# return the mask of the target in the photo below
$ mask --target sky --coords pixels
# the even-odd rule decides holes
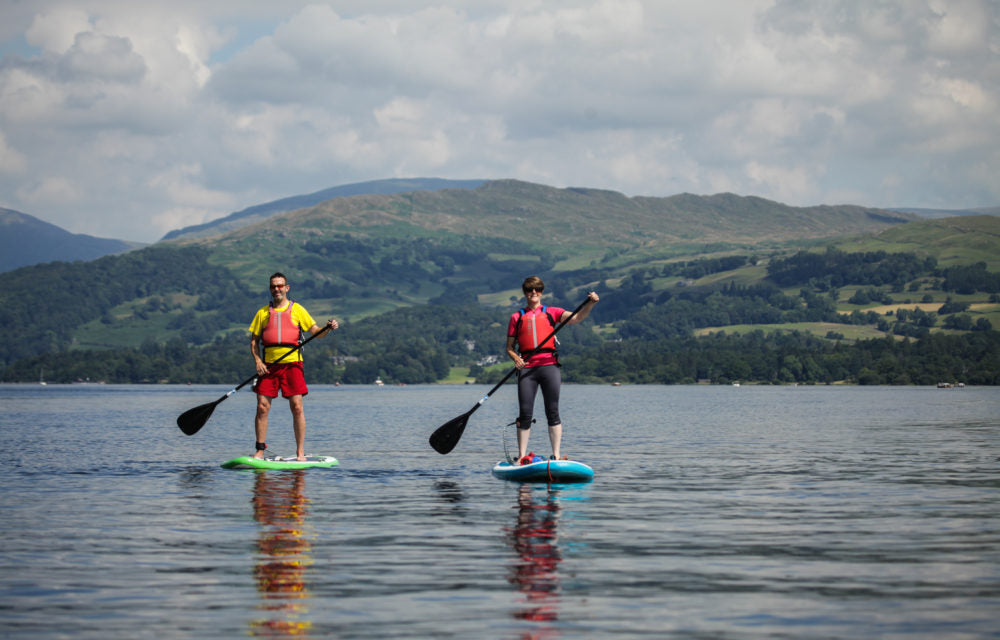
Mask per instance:
[[[170,230],[215,219],[256,204],[349,183],[387,178],[516,179],[555,186],[611,189],[632,196],[732,193],[762,197],[797,206],[824,204],[959,209],[1000,205],[1000,2],[994,0],[398,0],[299,1],[295,0],[0,0],[0,207],[18,210],[77,233],[151,243]]]

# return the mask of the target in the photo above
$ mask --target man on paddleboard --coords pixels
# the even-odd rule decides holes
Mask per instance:
[[[508,324],[506,350],[518,371],[518,391],[519,413],[517,424],[518,459],[522,465],[531,463],[527,450],[537,389],[541,387],[553,459],[562,459],[561,450],[562,423],[559,414],[559,396],[561,384],[560,366],[556,353],[556,343],[552,333],[558,323],[574,324],[582,322],[600,298],[595,292],[588,293],[588,298],[576,314],[558,307],[546,307],[541,304],[544,283],[536,275],[524,279],[522,288],[526,301],[526,306],[513,314]]]
[[[275,273],[270,277],[269,288],[272,299],[270,303],[258,310],[249,328],[251,335],[251,348],[256,367],[258,378],[253,388],[257,395],[257,405],[255,421],[256,441],[255,458],[263,458],[265,454],[269,412],[272,400],[278,396],[279,391],[289,401],[297,450],[297,460],[306,460],[304,447],[305,433],[305,418],[302,397],[308,393],[304,377],[301,350],[297,350],[301,330],[314,335],[322,331],[335,330],[340,326],[332,317],[323,327],[318,326],[303,306],[289,299],[287,295],[290,288],[286,277],[281,273]],[[264,345],[264,354],[262,359],[260,346]],[[293,354],[283,358],[287,352],[295,350]]]

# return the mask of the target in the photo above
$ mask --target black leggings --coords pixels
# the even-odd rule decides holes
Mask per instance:
[[[537,390],[541,386],[546,417],[549,426],[561,424],[559,413],[559,397],[561,385],[561,374],[560,367],[555,364],[521,369],[518,375],[518,395],[519,409],[518,428],[526,429],[530,428],[533,415],[533,411]]]

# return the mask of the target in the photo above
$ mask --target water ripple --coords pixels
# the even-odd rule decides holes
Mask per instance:
[[[488,470],[503,455],[502,426],[508,422],[514,392],[507,388],[475,414],[455,452],[439,457],[425,443],[434,427],[462,412],[485,391],[477,387],[317,388],[307,399],[310,452],[338,456],[341,467],[282,473],[223,470],[219,463],[252,448],[253,395],[239,393],[225,403],[196,437],[181,436],[172,422],[178,413],[227,391],[218,387],[22,387],[0,386],[9,458],[0,504],[0,629],[10,638],[245,637],[434,638],[997,638],[995,611],[1000,610],[1000,397],[994,389],[721,387],[564,387],[565,450],[595,467],[596,481],[588,485],[522,486],[493,479]],[[268,440],[279,454],[293,449],[289,423],[278,413]],[[546,451],[545,432],[538,428],[531,438],[534,451]]]

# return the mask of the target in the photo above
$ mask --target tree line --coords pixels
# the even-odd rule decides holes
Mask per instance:
[[[931,334],[918,339],[876,338],[854,342],[824,340],[809,334],[795,331],[767,334],[758,331],[743,335],[719,333],[702,338],[680,337],[661,339],[652,343],[634,340],[608,343],[566,356],[565,379],[571,382],[616,382],[668,384],[683,384],[703,381],[724,385],[733,382],[823,384],[843,382],[867,385],[931,385],[941,382],[960,382],[977,385],[1000,385],[1000,333],[990,332],[952,335]]]
[[[757,260],[752,256],[705,259],[633,269],[612,288],[600,283],[607,272],[592,268],[560,274],[540,273],[560,289],[546,299],[549,306],[576,307],[574,287],[599,289],[603,298],[591,322],[566,327],[561,333],[568,382],[755,382],[929,384],[943,380],[996,385],[998,334],[984,317],[973,320],[966,303],[948,300],[935,311],[900,308],[886,315],[868,311],[838,312],[836,303],[839,287],[856,286],[863,295],[887,304],[917,292],[907,286],[922,278],[936,278],[940,287],[956,293],[992,292],[998,278],[981,264],[940,269],[934,260],[907,254],[826,252],[772,258],[766,279],[753,284],[728,283],[720,286],[654,286],[657,278],[695,276],[726,271]],[[226,268],[210,263],[208,250],[196,247],[158,247],[86,263],[53,263],[16,271],[11,280],[35,286],[28,305],[8,291],[0,315],[10,331],[2,347],[2,381],[34,381],[42,370],[48,381],[101,380],[112,382],[229,383],[244,377],[250,364],[246,331],[219,334],[219,327],[246,326],[253,311],[263,303],[260,293],[243,288]],[[514,307],[486,308],[476,302],[472,287],[454,286],[429,304],[407,307],[356,322],[344,322],[340,331],[310,344],[306,353],[311,381],[369,384],[378,376],[388,383],[426,383],[443,379],[452,367],[466,367],[479,381],[490,381],[489,357],[502,359],[506,322]],[[76,351],[60,325],[76,327],[96,318],[113,325],[107,309],[135,300],[134,314],[170,315],[165,325],[176,333],[168,339],[150,335],[138,348]],[[695,328],[801,322],[873,325],[890,337],[852,342],[833,331],[825,339],[798,332],[693,335]],[[484,244],[435,253],[433,244],[419,241],[399,261],[406,271],[419,262],[432,271],[483,259],[485,249],[519,250],[520,246]],[[397,243],[379,240],[368,265],[380,265],[380,275],[397,267],[384,261]],[[348,252],[345,237],[312,244],[309,254]],[[178,314],[174,292],[196,301]],[[510,280],[494,261],[489,268],[493,278]],[[963,333],[945,336],[930,330],[939,326]],[[594,320],[607,329],[599,334],[591,329]],[[296,288],[318,295],[305,281]],[[58,318],[56,325],[37,320]]]
[[[741,335],[719,332],[706,337],[678,336],[653,340],[634,339],[586,344],[575,342],[565,335],[560,350],[565,382],[587,383],[686,384],[701,382],[724,384],[735,382],[774,384],[824,384],[843,382],[859,384],[930,385],[944,381],[980,385],[1000,385],[1000,333],[993,331],[950,335],[937,333],[915,339],[877,338],[853,342],[825,340],[799,331],[768,333],[756,331]],[[193,347],[176,338],[161,345],[150,340],[138,349],[108,350],[95,358],[93,352],[71,351],[23,359],[3,372],[3,381],[31,381],[43,370],[47,381],[102,380],[111,383],[146,382],[232,384],[252,372],[247,340],[230,337],[202,347]],[[433,383],[445,377],[455,358],[441,337],[402,332],[356,350],[363,355],[346,358],[341,353],[349,341],[341,337],[314,341],[307,347],[305,356],[309,379],[316,383],[371,384],[378,376],[387,383]],[[478,383],[495,383],[507,371],[505,359],[500,361],[506,366],[489,370],[474,364],[471,369]],[[444,330],[461,333],[463,329],[453,324]]]

